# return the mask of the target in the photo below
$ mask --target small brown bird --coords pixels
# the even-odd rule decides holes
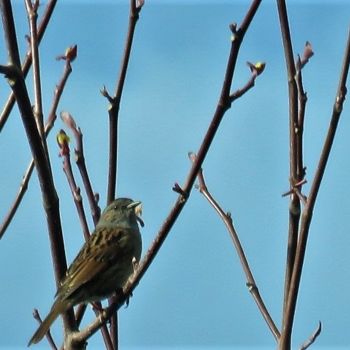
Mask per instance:
[[[141,256],[142,244],[138,223],[143,227],[143,221],[139,216],[141,212],[141,202],[125,198],[119,198],[114,201],[103,211],[94,231],[68,269],[66,275],[57,291],[54,302],[49,313],[30,340],[28,346],[39,342],[45,335],[58,316],[69,308],[81,303],[86,303],[101,300],[111,296],[114,292],[122,287],[133,272],[135,262],[139,262]]]

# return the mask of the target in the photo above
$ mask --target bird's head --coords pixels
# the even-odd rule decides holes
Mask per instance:
[[[134,201],[128,198],[118,198],[109,204],[102,213],[99,221],[96,227],[103,225],[114,225],[122,227],[131,228],[138,228],[137,222],[143,227],[144,225],[143,221],[140,217],[142,213],[142,203],[139,201]]]

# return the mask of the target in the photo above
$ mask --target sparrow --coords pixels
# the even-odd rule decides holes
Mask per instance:
[[[50,311],[30,340],[28,346],[38,343],[45,335],[57,317],[68,309],[78,304],[99,301],[111,296],[115,291],[120,290],[134,271],[135,265],[140,261],[142,246],[142,242],[138,222],[143,228],[143,222],[141,218],[141,202],[132,200],[128,198],[118,198],[108,205],[102,213],[93,233],[85,243],[69,267],[56,293],[54,302]]]

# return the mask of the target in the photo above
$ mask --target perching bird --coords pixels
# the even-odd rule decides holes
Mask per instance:
[[[142,243],[138,223],[143,227],[143,222],[139,216],[141,212],[141,202],[125,198],[118,198],[105,208],[93,233],[83,246],[69,268],[57,291],[54,302],[49,313],[30,340],[28,346],[37,343],[42,339],[58,316],[69,308],[81,303],[86,303],[104,299],[112,295],[116,290],[121,289],[134,270],[134,264],[139,262],[141,255]]]

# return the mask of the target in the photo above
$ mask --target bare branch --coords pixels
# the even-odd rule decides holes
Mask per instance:
[[[60,154],[63,158],[63,169],[66,175],[68,183],[70,187],[76,207],[82,228],[85,239],[86,241],[90,237],[90,233],[87,222],[79,187],[77,185],[73,173],[71,165],[70,158],[69,138],[65,132],[62,128],[57,135],[57,142],[60,149]]]
[[[101,210],[98,205],[98,197],[93,191],[91,183],[86,166],[83,145],[83,135],[80,128],[76,124],[72,116],[67,112],[61,112],[61,118],[64,122],[72,131],[74,135],[76,141],[75,156],[76,162],[82,178],[89,202],[90,207],[94,223],[96,225],[99,219]]]
[[[116,198],[117,165],[117,160],[118,152],[117,148],[118,142],[118,125],[119,111],[121,100],[123,90],[130,56],[136,24],[139,18],[139,14],[144,4],[144,0],[130,0],[129,21],[128,28],[123,57],[121,63],[119,77],[117,83],[115,95],[111,98],[104,87],[102,92],[103,96],[106,96],[110,104],[108,109],[109,119],[109,162],[107,196],[107,204],[111,203]],[[118,350],[118,335],[117,314],[114,314],[110,321],[110,330],[112,339],[114,342],[114,348]],[[110,304],[114,304],[113,297],[109,301]]]
[[[299,174],[298,163],[298,139],[296,131],[298,130],[298,99],[297,88],[295,78],[296,72],[288,18],[285,0],[277,0],[279,18],[286,62],[288,78],[289,104],[290,155],[290,187],[293,188],[295,184],[303,179],[303,174]],[[301,206],[299,198],[296,193],[292,193],[289,206],[289,225],[288,240],[287,257],[285,277],[283,313],[281,343],[290,345],[291,329],[285,329],[285,312],[290,286],[291,276],[292,276],[298,236]]]
[[[44,132],[43,112],[42,103],[41,81],[40,74],[39,47],[39,43],[37,29],[37,13],[38,3],[35,5],[33,5],[32,0],[25,0],[26,8],[27,11],[30,29],[30,42],[32,57],[33,70],[34,92],[34,97],[35,101],[34,106],[34,115],[37,123],[37,127],[40,133],[45,151],[47,154],[47,146],[45,141]]]
[[[223,221],[228,231],[233,242],[242,266],[244,272],[247,280],[246,284],[249,290],[272,334],[278,342],[280,333],[267,309],[263,300],[260,294],[256,283],[252,273],[248,262],[241,244],[237,233],[234,227],[232,218],[231,214],[224,212],[220,205],[218,203],[213,197],[209,191],[206,185],[202,169],[198,172],[198,178],[199,184],[198,188],[202,195],[207,199],[210,204],[216,211],[220,217]],[[194,162],[197,156],[193,153],[189,153],[189,156],[192,162]]]
[[[55,274],[56,284],[57,288],[64,275],[67,268],[66,261],[60,216],[58,196],[53,181],[52,173],[49,159],[45,153],[33,114],[27,90],[21,68],[15,28],[11,4],[10,0],[0,0],[0,6],[10,66],[15,67],[13,74],[8,77],[9,83],[14,93],[31,150],[38,175],[42,195],[43,205],[46,212],[47,223],[51,246],[51,251]],[[71,308],[64,316],[65,329],[69,332],[75,328],[73,311]]]
[[[130,9],[128,29],[127,35],[119,76],[117,83],[115,95],[111,98],[104,87],[102,95],[107,97],[110,104],[108,109],[109,119],[109,171],[108,178],[107,201],[109,203],[114,200],[116,191],[117,165],[117,148],[118,126],[119,109],[127,71],[136,24],[139,18],[139,14],[143,5],[143,1],[130,0]]]

